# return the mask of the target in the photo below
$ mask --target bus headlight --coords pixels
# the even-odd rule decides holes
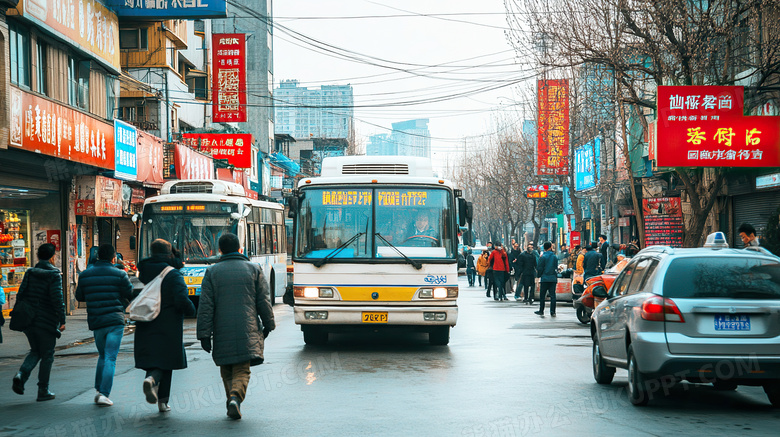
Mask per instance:
[[[330,287],[308,287],[294,286],[294,297],[298,298],[302,298],[313,299],[320,298],[333,299],[335,295],[334,289]]]
[[[432,298],[433,296],[433,290],[431,289],[420,289],[419,292],[419,297],[422,298]]]
[[[437,299],[442,299],[448,297],[447,289],[443,287],[438,287],[433,289],[433,297]]]
[[[455,287],[446,287],[426,288],[422,288],[418,290],[417,299],[433,299],[458,298],[458,287],[454,286]]]

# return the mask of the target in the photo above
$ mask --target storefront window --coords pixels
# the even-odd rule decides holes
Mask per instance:
[[[29,219],[29,210],[22,210],[0,209],[0,287],[6,295],[6,303],[3,307],[4,315],[12,308],[15,301],[15,296],[27,268],[31,266]]]

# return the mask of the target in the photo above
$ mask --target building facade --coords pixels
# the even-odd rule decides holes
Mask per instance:
[[[354,107],[353,88],[349,85],[324,85],[318,88],[300,87],[298,80],[283,80],[275,90],[277,133],[289,134],[297,139],[320,138],[339,138],[350,139],[354,138]]]

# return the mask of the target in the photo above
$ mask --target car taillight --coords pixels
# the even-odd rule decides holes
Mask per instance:
[[[671,299],[658,296],[653,296],[644,301],[641,308],[641,315],[642,319],[650,321],[683,322],[685,322],[684,318],[676,304]]]

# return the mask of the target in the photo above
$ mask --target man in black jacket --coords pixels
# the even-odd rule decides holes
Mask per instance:
[[[116,255],[114,247],[108,243],[98,247],[97,261],[80,274],[76,293],[76,300],[86,302],[89,328],[93,333],[99,354],[96,371],[95,384],[95,403],[100,406],[110,406],[114,404],[109,398],[115,372],[116,360],[123,335],[125,323],[124,310],[132,295],[132,286],[126,272],[115,267]]]
[[[519,299],[522,286],[523,296],[523,302],[530,305],[533,301],[535,286],[536,267],[537,265],[536,258],[533,252],[533,243],[527,243],[526,251],[519,255],[516,267],[516,271],[521,275],[515,294],[515,300]]]
[[[60,337],[66,323],[62,287],[62,277],[60,272],[53,264],[56,252],[55,245],[46,242],[37,249],[37,256],[39,261],[35,266],[26,271],[17,294],[17,303],[21,301],[31,302],[35,307],[35,316],[30,327],[24,330],[30,346],[30,351],[13,380],[12,390],[19,395],[24,394],[24,385],[36,365],[40,362],[38,377],[38,392],[37,401],[47,401],[55,398],[55,394],[48,390],[51,369],[53,365],[56,339]]]
[[[601,274],[602,272],[601,266],[602,258],[598,251],[597,243],[593,242],[590,247],[586,245],[584,249],[588,250],[584,256],[583,265],[583,278],[586,282],[590,278]]]

